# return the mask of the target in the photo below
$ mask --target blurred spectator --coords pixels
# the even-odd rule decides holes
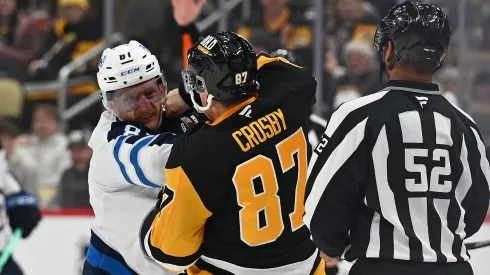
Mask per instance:
[[[177,24],[173,22],[172,34],[166,33],[165,26],[168,30],[168,21],[173,21],[171,1],[149,0],[144,1],[138,0],[128,0],[126,5],[127,13],[125,23],[125,34],[129,40],[135,40],[144,45],[159,59],[164,47],[166,37],[179,37],[178,33],[180,30]],[[177,41],[172,41],[172,43],[177,43]]]
[[[56,79],[59,71],[62,67],[71,61],[76,59],[89,51],[101,42],[102,34],[102,28],[99,21],[89,14],[89,5],[88,0],[58,0],[60,14],[60,18],[55,21],[53,28],[46,38],[41,51],[43,57],[39,60],[34,61],[30,64],[30,68],[33,80],[39,81]],[[96,70],[96,62],[95,58],[93,64],[89,64],[89,66],[76,72],[78,73],[88,73],[92,68]]]
[[[390,9],[400,2],[401,1],[393,0],[367,0],[372,4],[374,9],[376,10],[378,15],[384,15],[388,13]]]
[[[254,13],[251,16],[242,26],[238,28],[237,33],[248,39],[252,36],[253,32],[260,30],[264,30],[275,37],[280,42],[281,46],[289,50],[293,50],[310,46],[312,38],[312,33],[304,17],[304,13],[295,13],[288,5],[288,0],[260,0],[263,8],[260,12]]]
[[[252,45],[253,46],[256,53],[264,52],[269,53],[280,48],[280,44],[277,38],[273,35],[262,29],[256,29],[251,35],[249,39],[249,41]]]
[[[16,0],[0,0],[0,77],[10,77],[22,81],[27,80],[27,69],[28,65],[34,58],[38,49],[37,33],[34,19],[26,13],[17,9]]]
[[[281,57],[285,59],[290,62],[300,66],[303,66],[303,62],[301,58],[296,55],[291,51],[285,50],[287,49],[279,49],[275,51],[270,53],[271,57]]]
[[[476,3],[476,7],[475,11],[476,11],[481,14],[481,19],[480,26],[482,34],[481,49],[486,50],[490,50],[490,31],[488,27],[487,27],[490,23],[490,1],[480,1],[480,3]]]
[[[351,41],[346,44],[343,51],[344,53],[344,60],[346,67],[345,73],[336,80],[336,89],[332,104],[332,108],[335,109],[341,104],[347,101],[379,91],[381,88],[378,71],[376,68],[377,64],[374,51],[370,44],[362,41]]]
[[[71,152],[71,159],[73,164],[71,167],[64,171],[54,197],[50,204],[50,207],[73,208],[92,208],[89,201],[88,178],[88,172],[90,161],[92,154],[92,149],[87,145],[90,138],[90,132],[81,130],[74,130],[68,135],[69,144],[69,148]]]
[[[333,0],[328,1],[327,14],[327,23],[326,30],[327,36],[328,50],[333,51],[336,57],[342,56],[344,45],[351,40],[357,41],[361,40],[372,44],[378,21],[377,19],[377,15],[372,7],[362,0]],[[342,59],[339,64],[343,65]]]
[[[490,73],[486,72],[482,72],[475,75],[474,83],[475,87],[472,96],[471,101],[467,109],[469,113],[473,118],[479,127],[482,135],[487,144],[490,139],[490,120],[488,119],[490,115]]]
[[[60,118],[56,108],[54,106],[41,104],[35,107],[33,114],[33,120],[32,124],[33,136],[24,137],[20,137],[18,142],[29,146],[32,154],[37,162],[37,170],[39,178],[40,194],[40,198],[42,203],[49,201],[52,197],[56,187],[59,183],[62,174],[67,168],[71,166],[71,161],[70,154],[67,148],[68,143],[66,138],[59,130],[59,124]]]
[[[130,40],[135,40],[146,46],[157,58],[166,77],[169,89],[176,88],[181,80],[181,73],[183,69],[182,54],[183,43],[181,34],[182,30],[175,20],[173,14],[173,8],[170,0],[163,1],[161,0],[128,0],[125,36]],[[205,5],[203,10],[209,10],[209,5]]]
[[[434,78],[434,82],[438,83],[443,96],[449,101],[456,106],[460,107],[460,101],[458,98],[458,81],[460,77],[460,74],[458,69],[451,67],[447,68],[444,68],[437,72]]]
[[[19,128],[12,122],[4,118],[0,120],[0,140],[5,150],[9,167],[23,189],[30,194],[37,198],[39,190],[38,182],[39,180],[37,172],[37,161],[36,161],[27,147],[21,144],[16,143],[16,139],[21,133]]]

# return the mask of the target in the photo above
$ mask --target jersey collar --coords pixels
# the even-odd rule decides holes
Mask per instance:
[[[243,107],[253,102],[257,99],[258,95],[259,94],[254,94],[254,95],[245,101],[233,107],[222,114],[216,119],[213,121],[208,121],[205,123],[211,126],[214,126],[218,124],[235,113]]]
[[[440,95],[441,92],[438,85],[434,83],[423,82],[403,80],[389,80],[384,86],[382,90],[397,90],[410,92],[426,94],[435,95]]]

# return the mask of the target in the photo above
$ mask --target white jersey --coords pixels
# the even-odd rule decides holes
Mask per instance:
[[[90,201],[95,213],[95,220],[92,226],[92,231],[108,246],[120,254],[128,266],[139,275],[168,274],[173,274],[144,255],[141,249],[138,236],[143,219],[156,204],[159,187],[165,183],[165,177],[164,168],[171,150],[172,145],[168,142],[176,136],[169,133],[154,135],[151,130],[144,127],[136,126],[129,122],[117,121],[111,113],[105,111],[101,116],[100,120],[91,137],[89,145],[93,150],[88,179],[89,183]]]
[[[2,209],[0,212],[0,251],[3,251],[5,247],[8,243],[11,237],[11,231],[6,213],[5,212],[5,198],[4,196],[8,196],[17,193],[21,191],[21,187],[17,181],[10,172],[8,164],[6,157],[6,153],[0,143],[0,191],[3,195],[0,199],[0,208]]]

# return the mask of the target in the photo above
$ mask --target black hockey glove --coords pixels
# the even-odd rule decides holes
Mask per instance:
[[[9,217],[10,225],[13,230],[20,227],[23,231],[22,237],[25,238],[28,236],[37,225],[41,218],[40,211],[36,203],[36,199],[31,195],[24,192],[20,192],[6,197],[6,211]]]
[[[178,91],[180,95],[184,101],[189,107],[193,108],[193,104],[191,98],[191,94],[187,92],[184,86],[184,83],[181,81],[179,84],[179,86]],[[197,101],[195,102],[199,102],[201,101]]]

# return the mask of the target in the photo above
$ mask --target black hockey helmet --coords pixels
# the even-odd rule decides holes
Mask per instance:
[[[208,99],[208,106],[202,106],[194,102],[194,107],[199,111],[204,111],[208,109],[212,99],[219,101],[225,101],[252,95],[258,88],[258,83],[256,79],[257,69],[257,58],[251,44],[244,38],[233,32],[219,32],[208,36],[191,47],[188,52],[188,69],[182,73],[185,86],[187,91],[193,93],[195,92],[200,93],[207,91],[211,95]]]
[[[380,64],[380,71],[383,77],[385,70],[390,70],[395,62],[416,62],[423,61],[433,65],[433,72],[436,72],[441,66],[449,45],[451,33],[450,25],[446,15],[439,6],[407,1],[392,8],[389,12],[382,20],[376,31],[374,39],[374,48],[377,53]],[[395,57],[387,69],[384,64],[384,54],[390,40],[394,48]]]

